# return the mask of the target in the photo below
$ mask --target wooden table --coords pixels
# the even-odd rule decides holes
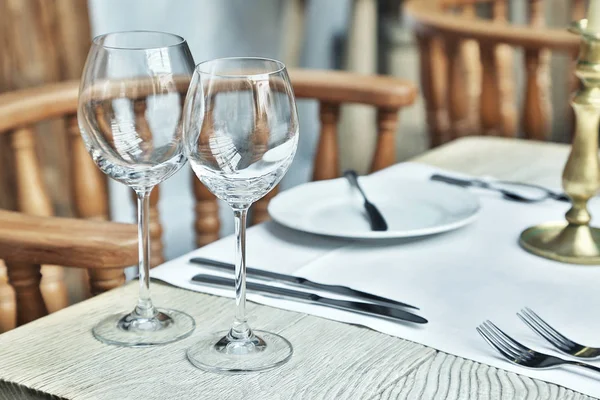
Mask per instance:
[[[295,353],[291,361],[283,367],[263,374],[227,376],[201,372],[186,361],[185,351],[201,334],[226,327],[230,322],[233,300],[188,291],[157,283],[152,286],[157,305],[185,310],[195,317],[198,325],[195,334],[180,342],[157,348],[129,349],[103,345],[91,336],[91,327],[105,314],[134,304],[138,284],[131,283],[120,288],[75,305],[0,336],[0,399],[39,399],[54,398],[77,399],[178,399],[246,399],[323,399],[327,400],[356,399],[589,399],[589,397],[556,386],[443,353],[409,341],[388,336],[368,329],[250,303],[249,312],[252,325],[281,333],[294,344]],[[461,172],[556,186],[560,183],[561,172],[568,153],[568,146],[495,138],[470,138],[457,141],[423,155],[417,161]]]

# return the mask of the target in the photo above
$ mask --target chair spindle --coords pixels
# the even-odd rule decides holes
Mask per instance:
[[[26,127],[15,130],[12,134],[11,142],[14,153],[17,194],[17,202],[19,210],[28,214],[42,216],[50,216],[54,214],[51,201],[44,184],[35,149],[34,133],[32,128]],[[42,284],[41,289],[49,311],[53,312],[69,306],[68,291],[65,281],[65,274],[63,268],[59,266],[46,265],[42,267]]]
[[[431,146],[436,147],[450,140],[451,140],[448,112],[446,105],[447,97],[446,99],[447,86],[446,82],[447,64],[447,60],[442,41],[438,39],[418,31],[416,37],[419,49],[420,61],[421,85],[426,106],[426,116],[428,125],[431,131]]]
[[[108,220],[109,214],[107,182],[105,176],[95,164],[86,149],[81,137],[76,116],[72,115],[67,118],[67,125],[69,133],[71,150],[71,170],[72,176],[74,205],[77,216],[81,218],[100,220]],[[87,269],[91,295],[96,295],[115,288],[123,283],[125,279],[124,270],[107,270]],[[107,138],[111,138],[112,134],[109,128],[105,126],[103,131]],[[107,122],[102,118],[97,119],[101,124]],[[102,109],[98,108],[97,112],[103,113]]]
[[[219,205],[216,198],[201,182],[193,173],[192,176],[194,197],[196,201],[195,210],[196,215],[194,227],[196,234],[196,246],[201,247],[219,239],[220,224],[219,211]],[[202,148],[207,148],[204,152],[208,157],[212,157],[209,147],[210,138],[214,135],[214,121],[213,116],[215,100],[214,95],[207,103],[207,107],[205,111],[204,119],[198,145]]]
[[[523,113],[523,128],[525,137],[531,139],[544,140],[551,134],[551,109],[549,87],[550,80],[549,63],[550,52],[546,49],[525,49],[526,84],[525,103]],[[528,2],[529,8],[529,22],[531,26],[538,27],[543,27],[545,24],[544,11],[543,7],[544,3],[542,0],[532,0]]]
[[[340,105],[336,104],[321,102],[319,111],[320,115],[321,129],[315,157],[313,175],[313,180],[323,180],[336,178],[339,174],[339,158],[338,147],[337,128],[340,112]]]
[[[159,194],[159,186],[155,186],[150,194],[149,217],[150,224],[149,228],[150,232],[151,253],[150,266],[154,267],[164,262],[162,235],[162,226],[160,222],[160,216],[158,208]],[[142,143],[143,146],[152,147],[153,143],[152,131],[146,117],[147,102],[145,98],[134,101],[133,106],[135,117],[136,133],[143,138]],[[137,197],[134,192],[132,199],[137,203]]]
[[[196,202],[195,208],[196,216],[195,220],[196,246],[201,247],[219,239],[220,224],[219,213],[219,206],[216,198],[199,180],[196,176],[192,175],[194,194]]]
[[[14,288],[17,302],[17,327],[49,314],[40,288],[42,278],[40,265],[17,263],[11,263],[7,265],[9,283]]]
[[[125,275],[123,269],[89,269],[88,271],[90,279],[90,290],[92,295],[94,296],[115,288],[122,285],[125,281]]]
[[[377,114],[377,119],[378,133],[375,152],[372,161],[370,171],[372,172],[380,170],[392,165],[396,162],[396,154],[395,137],[397,132],[399,117],[399,110],[395,109],[387,109],[379,108]]]
[[[15,292],[11,285],[9,284],[8,279],[7,269],[4,261],[0,260],[0,333],[6,332],[16,327],[16,315],[17,311],[16,304]]]

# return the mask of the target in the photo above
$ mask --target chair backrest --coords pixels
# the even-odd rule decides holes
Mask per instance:
[[[422,90],[425,98],[432,145],[436,146],[458,137],[475,134],[504,136],[511,137],[521,134],[526,138],[543,140],[549,137],[552,119],[549,90],[550,86],[549,65],[550,51],[562,52],[575,60],[579,46],[579,38],[564,29],[552,29],[545,26],[544,0],[526,0],[528,25],[515,25],[508,22],[509,0],[409,0],[405,6],[405,11],[415,30],[420,53]],[[524,72],[526,83],[524,87],[522,111],[517,109],[518,94],[515,87],[514,49],[522,49],[524,53]],[[570,10],[573,19],[584,18],[584,0],[570,0]],[[491,19],[478,17],[477,8],[485,6],[491,14]],[[571,67],[567,78],[572,91],[578,84]],[[572,118],[570,108],[561,118]]]
[[[0,95],[0,134],[9,135],[14,151],[14,174],[19,196],[19,210],[32,213],[52,215],[52,207],[44,183],[34,147],[35,137],[33,127],[41,121],[60,118],[66,119],[69,135],[73,207],[77,216],[83,218],[107,219],[109,214],[108,208],[106,179],[89,156],[80,137],[76,116],[79,81],[69,81]],[[320,105],[321,132],[315,159],[313,180],[336,178],[339,174],[337,128],[340,106],[345,103],[358,103],[370,105],[377,108],[378,139],[371,165],[372,172],[395,163],[395,141],[399,109],[413,103],[417,95],[417,87],[409,82],[389,77],[360,75],[343,72],[302,70],[291,70],[290,74],[295,93],[298,98],[316,99]],[[196,219],[195,228],[197,245],[201,246],[218,239],[220,225],[217,200],[194,176],[194,187]],[[158,216],[158,187],[152,192],[151,207],[152,265],[163,262],[161,235],[162,231]],[[105,283],[114,281],[122,271],[102,270],[91,272],[92,292],[100,292],[107,288]],[[253,212],[255,223],[267,219],[266,206],[271,195],[257,203]],[[145,117],[145,100],[139,99],[134,111],[142,121]]]

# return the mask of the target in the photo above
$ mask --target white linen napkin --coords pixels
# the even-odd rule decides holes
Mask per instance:
[[[343,322],[364,325],[381,332],[417,342],[448,353],[563,386],[596,397],[600,397],[600,374],[575,367],[538,371],[516,366],[506,361],[479,336],[474,327],[489,318],[508,334],[525,344],[552,354],[558,354],[518,319],[515,313],[527,305],[569,338],[584,344],[599,346],[600,318],[594,318],[600,307],[600,266],[578,266],[551,261],[529,254],[518,246],[520,231],[533,224],[562,219],[570,204],[549,200],[534,205],[506,201],[493,191],[477,190],[482,208],[478,219],[469,226],[445,234],[413,239],[378,241],[349,241],[320,237],[290,230],[270,222],[249,229],[247,246],[249,266],[305,277],[318,282],[343,285],[418,306],[422,315],[430,321],[425,325],[401,324],[327,308],[249,294],[249,299],[262,304],[315,315]],[[233,289],[221,290],[192,284],[190,278],[197,273],[215,273],[188,262],[191,257],[199,256],[233,263],[234,237],[228,237],[153,269],[151,276],[186,289],[230,297],[234,296]],[[424,165],[404,162],[362,179],[385,179],[392,186],[395,179],[427,179],[434,173],[449,173]],[[595,197],[590,204],[592,215],[600,216],[600,201]]]

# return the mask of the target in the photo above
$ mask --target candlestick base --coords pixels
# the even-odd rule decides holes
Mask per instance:
[[[563,222],[552,222],[530,227],[521,233],[519,243],[526,250],[536,255],[546,258],[566,263],[588,265],[600,265],[600,229],[584,225],[574,225]]]

